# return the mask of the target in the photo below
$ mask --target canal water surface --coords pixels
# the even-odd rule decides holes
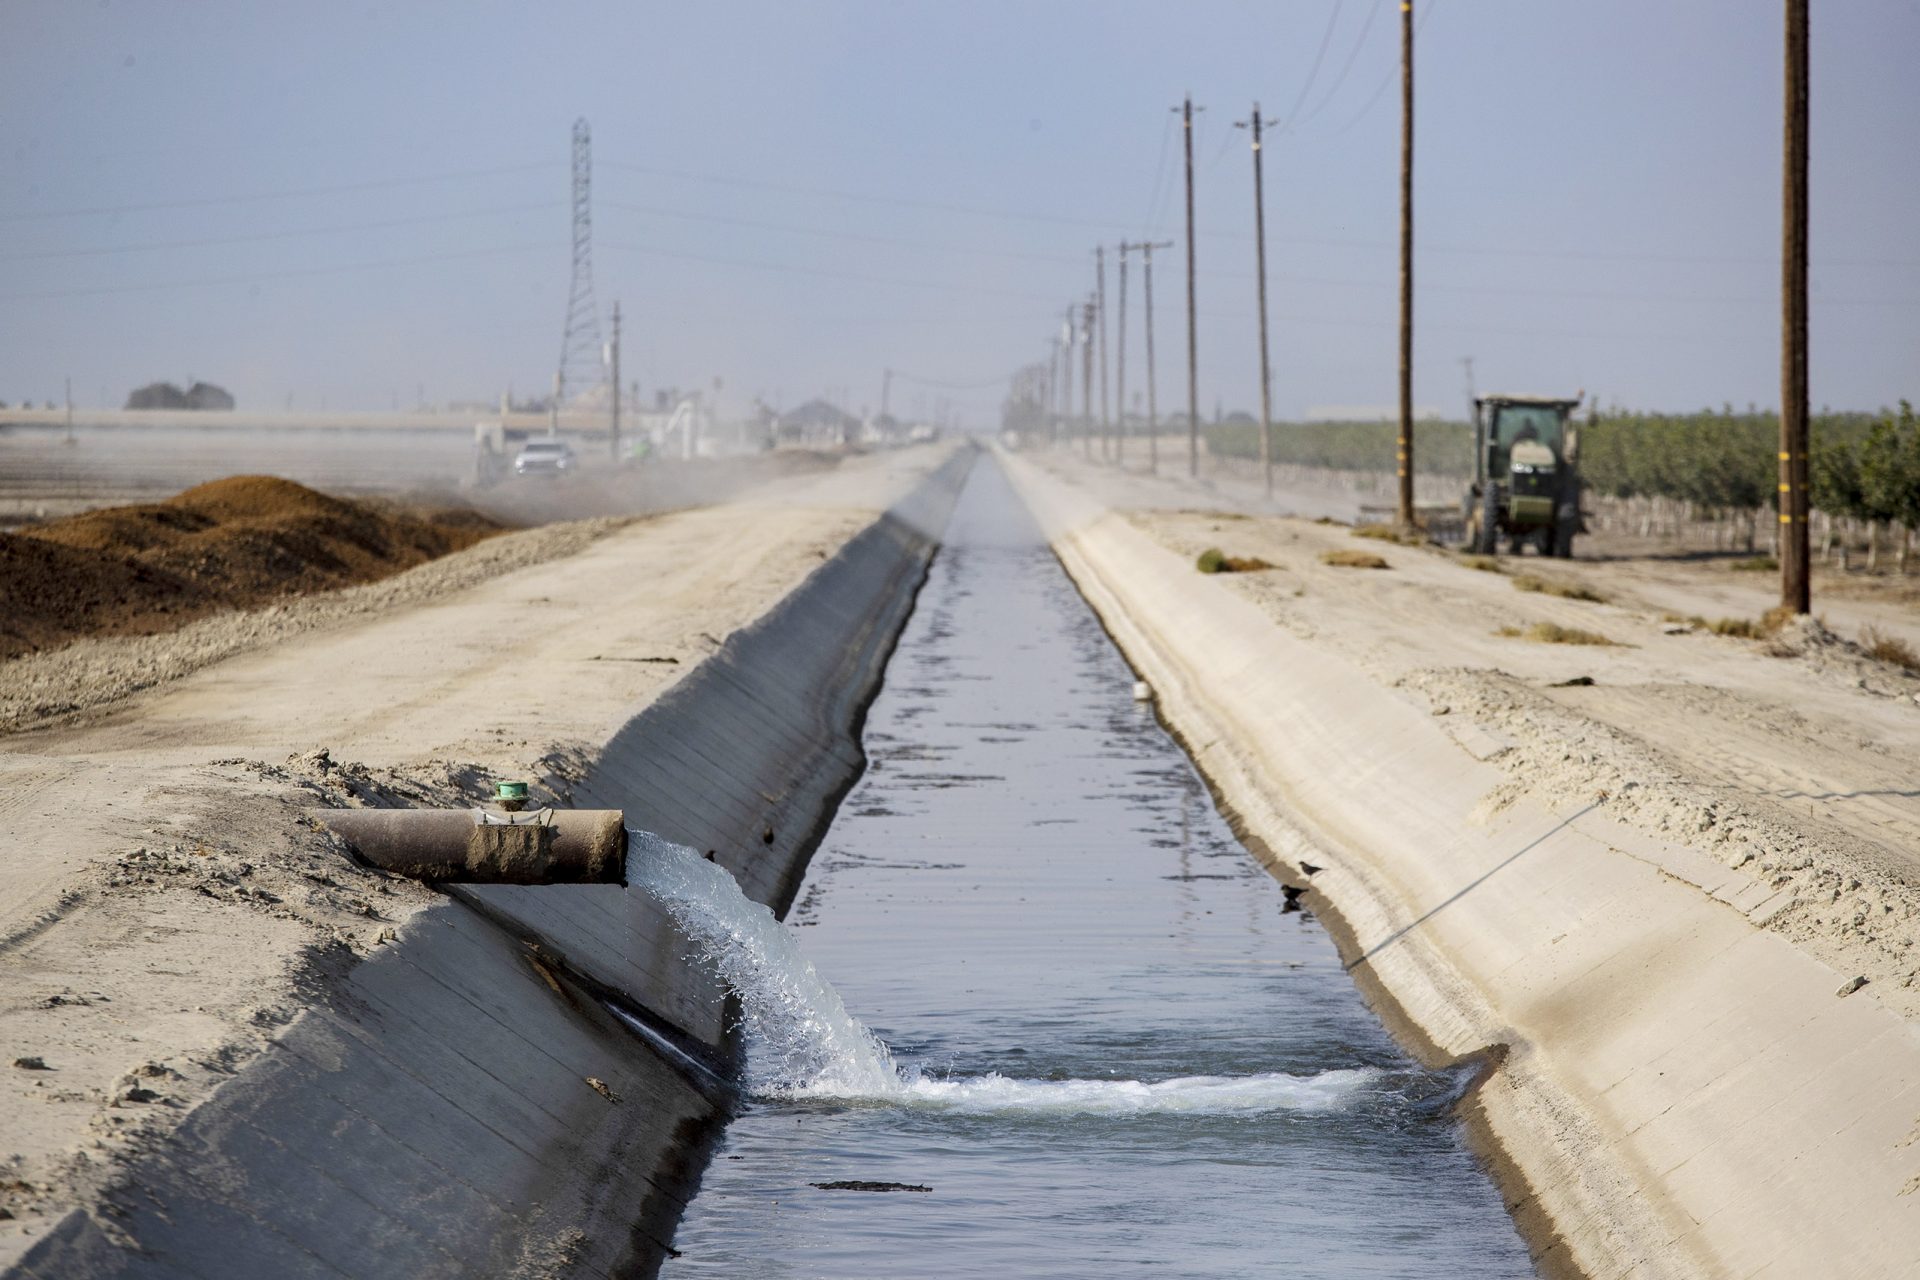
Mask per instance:
[[[763,1059],[755,1067],[760,1094],[731,1125],[677,1233],[665,1276],[792,1277],[1525,1277],[1534,1273],[1498,1197],[1447,1113],[1461,1079],[1422,1070],[1397,1049],[1345,976],[1329,938],[1238,845],[1182,751],[1131,693],[1133,675],[1057,563],[996,462],[984,455],[973,472],[865,728],[870,768],[839,811],[785,927],[848,1009],[890,1048],[901,1084],[878,1090],[828,1078],[816,1089]],[[886,1191],[820,1188],[847,1182],[930,1188]]]

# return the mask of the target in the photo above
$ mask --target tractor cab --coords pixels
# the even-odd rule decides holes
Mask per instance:
[[[1571,416],[1580,399],[1492,395],[1475,399],[1476,476],[1463,502],[1469,544],[1484,555],[1494,553],[1503,534],[1515,554],[1531,541],[1543,555],[1571,556],[1573,536],[1582,529],[1579,510],[1578,433]]]

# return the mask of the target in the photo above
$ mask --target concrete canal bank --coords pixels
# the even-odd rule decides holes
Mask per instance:
[[[28,1276],[624,1275],[653,1269],[727,1099],[722,1073],[735,1050],[723,1029],[724,991],[684,959],[687,950],[651,901],[613,886],[463,889],[406,917],[396,936],[355,963],[335,954],[335,973],[312,972],[306,1008],[158,1139],[142,1144],[82,1203],[27,1240],[9,1273]],[[568,759],[544,783],[575,806],[622,806],[633,824],[711,852],[754,897],[783,908],[835,804],[862,768],[857,730],[973,455],[963,449],[831,554],[768,613],[740,629],[595,748]]]
[[[1015,456],[1006,461],[1069,570],[1261,855],[1291,882],[1312,886],[1306,900],[1333,927],[1350,970],[1387,1016],[1434,1062],[1483,1054],[1496,1065],[1469,1102],[1472,1123],[1547,1276],[1910,1276],[1920,1252],[1920,1034],[1893,1008],[1764,923],[1778,904],[1764,882],[1711,856],[1677,831],[1661,839],[1608,813],[1604,793],[1542,797],[1516,785],[1492,762],[1503,746],[1410,689],[1377,682],[1347,654],[1291,629],[1088,495]]]

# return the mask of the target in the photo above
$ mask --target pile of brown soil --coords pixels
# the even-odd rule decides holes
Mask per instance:
[[[101,509],[0,536],[0,659],[61,646],[83,636],[157,634],[218,610],[256,607],[281,596],[318,592],[377,580],[476,543],[504,526],[466,510],[407,511],[337,499],[284,479],[240,475],[197,486],[160,503]]]

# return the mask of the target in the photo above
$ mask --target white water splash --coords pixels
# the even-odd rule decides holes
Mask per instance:
[[[762,1096],[838,1100],[976,1113],[1141,1115],[1177,1113],[1218,1114],[1332,1110],[1381,1073],[1368,1069],[1334,1070],[1307,1077],[1272,1072],[1236,1077],[1196,1076],[1149,1082],[1130,1080],[1024,1080],[993,1074],[976,1077],[930,1077],[914,1067],[902,1073],[888,1048],[848,1011],[838,993],[802,954],[792,933],[764,906],[744,896],[729,873],[693,851],[646,832],[630,832],[629,883],[656,896],[740,1000],[748,1035],[751,1088]]]
[[[749,1039],[749,1061],[756,1093],[789,1094],[807,1090],[830,1096],[885,1097],[898,1090],[902,1079],[886,1046],[847,1011],[839,995],[800,952],[792,936],[766,906],[746,898],[728,872],[692,850],[645,832],[631,831],[629,859],[629,882],[659,898],[685,933],[740,999]]]

